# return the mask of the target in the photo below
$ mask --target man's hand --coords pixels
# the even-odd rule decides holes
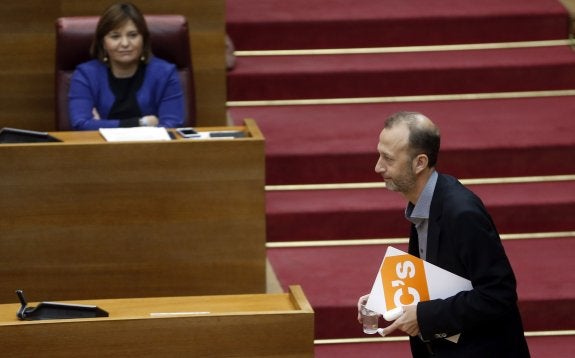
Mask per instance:
[[[408,306],[403,306],[404,313],[391,324],[387,327],[379,330],[378,332],[383,336],[387,335],[398,329],[402,331],[411,336],[417,336],[420,332],[420,331],[417,319],[417,305],[410,305]]]
[[[361,316],[361,312],[360,314],[361,308],[361,304],[367,302],[368,298],[369,298],[369,294],[363,296],[361,296],[358,301],[357,304],[358,313],[357,315],[357,319],[360,324],[362,323]]]

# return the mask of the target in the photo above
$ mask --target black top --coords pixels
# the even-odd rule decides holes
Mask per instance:
[[[116,78],[110,69],[108,72],[108,77],[110,88],[115,97],[115,101],[112,106],[108,117],[121,120],[120,123],[120,127],[135,127],[139,126],[139,119],[142,115],[136,95],[142,84],[144,79],[145,68],[145,64],[140,64],[136,72],[132,77],[124,78]]]

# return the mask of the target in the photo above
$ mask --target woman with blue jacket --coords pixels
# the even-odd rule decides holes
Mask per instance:
[[[130,127],[144,126],[179,127],[183,125],[184,117],[184,95],[175,65],[152,56],[150,44],[150,36],[143,14],[131,3],[119,3],[111,6],[105,11],[98,22],[91,51],[95,59],[79,65],[71,78],[69,94],[69,113],[72,128],[76,130],[95,130],[101,128]]]

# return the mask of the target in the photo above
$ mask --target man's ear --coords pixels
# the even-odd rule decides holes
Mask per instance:
[[[413,159],[414,172],[418,174],[418,173],[422,172],[425,168],[427,168],[429,160],[426,154],[418,154],[414,160]]]

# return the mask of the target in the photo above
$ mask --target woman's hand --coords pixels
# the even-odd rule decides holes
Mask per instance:
[[[141,118],[140,119],[140,126],[142,126],[155,127],[159,125],[159,119],[154,115],[148,115]]]
[[[100,120],[101,118],[99,114],[99,113],[96,108],[93,108],[92,111],[93,119],[96,120]]]

